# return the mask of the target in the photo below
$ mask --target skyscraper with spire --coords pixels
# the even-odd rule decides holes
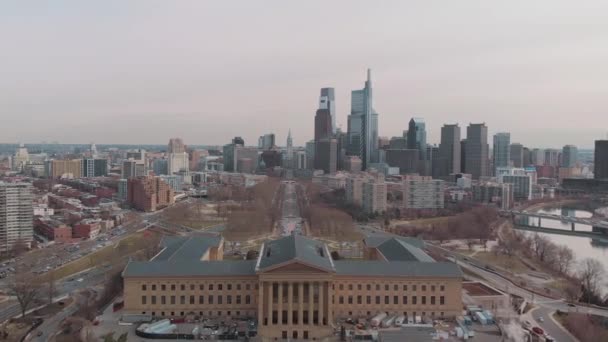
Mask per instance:
[[[348,134],[349,154],[359,156],[362,161],[362,166],[365,170],[370,163],[375,163],[378,159],[378,115],[373,108],[372,103],[373,96],[372,95],[371,69],[367,69],[367,80],[363,89],[351,91],[351,113],[348,118]]]
[[[321,88],[321,92],[319,100],[319,109],[327,109],[331,117],[331,131],[335,134],[337,129],[336,124],[336,120],[335,97],[335,88]]]
[[[289,128],[286,144],[286,160],[291,161],[293,158],[293,143],[292,138],[291,131]]]

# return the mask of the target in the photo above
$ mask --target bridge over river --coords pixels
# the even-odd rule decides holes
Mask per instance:
[[[531,212],[520,210],[500,210],[501,217],[502,216],[511,218],[516,228],[525,230],[566,235],[581,236],[595,238],[601,238],[608,239],[608,222],[603,218],[594,217],[586,218],[538,212]],[[546,227],[542,226],[542,219],[558,221],[571,224],[571,230]],[[584,231],[576,230],[576,224],[581,224],[593,227],[591,231]],[[534,218],[539,221],[537,225],[531,225],[528,218]]]

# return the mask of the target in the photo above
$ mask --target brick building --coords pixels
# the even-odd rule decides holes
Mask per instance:
[[[127,188],[127,202],[133,207],[139,210],[148,212],[156,210],[174,203],[174,192],[170,186],[159,177],[149,176],[128,179]]]

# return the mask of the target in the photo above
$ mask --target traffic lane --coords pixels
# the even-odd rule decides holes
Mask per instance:
[[[577,342],[566,331],[562,326],[557,325],[551,316],[555,312],[552,308],[540,307],[532,312],[533,318],[537,325],[543,329],[546,333],[552,337],[557,341],[562,342]],[[544,322],[539,322],[540,318],[541,316]]]

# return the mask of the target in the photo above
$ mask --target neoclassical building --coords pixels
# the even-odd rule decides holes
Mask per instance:
[[[264,243],[256,260],[223,260],[223,239],[219,237],[173,237],[162,240],[162,251],[148,262],[130,262],[123,272],[125,309],[129,313],[149,314],[161,317],[193,316],[218,318],[257,317],[259,335],[270,338],[282,338],[319,339],[332,334],[335,319],[349,317],[371,317],[382,311],[397,315],[432,317],[454,317],[461,313],[462,272],[456,264],[448,262],[436,262],[423,251],[423,242],[416,239],[385,237],[369,238],[365,240],[366,251],[364,259],[333,260],[326,244],[316,240],[295,235]]]

